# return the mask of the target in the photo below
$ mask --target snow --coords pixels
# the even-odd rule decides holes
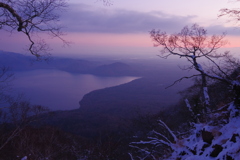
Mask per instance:
[[[240,86],[240,84],[239,80],[234,80],[230,83],[234,86],[234,85],[239,86]]]
[[[27,160],[27,156],[25,156],[20,160]]]
[[[201,156],[196,155],[188,157],[184,160],[203,160],[203,157]],[[212,160],[214,159],[210,158],[204,157],[204,160]]]
[[[192,107],[191,106],[188,100],[189,99],[185,99],[185,102],[187,107],[192,114],[193,112]]]
[[[188,57],[192,58],[193,59],[197,57],[194,55],[189,55]]]
[[[159,136],[158,138],[154,137],[149,137],[149,141],[145,141],[135,142],[131,144],[146,144],[146,145],[150,144],[156,146],[160,145],[161,143],[169,146],[173,151],[170,157],[166,158],[168,160],[177,160],[175,159],[184,160],[223,160],[230,159],[226,157],[228,156],[235,160],[240,160],[240,116],[231,116],[232,112],[238,111],[233,102],[229,104],[228,110],[229,118],[224,119],[220,116],[223,114],[226,114],[226,111],[220,112],[212,115],[217,119],[219,123],[214,125],[210,122],[204,123],[195,123],[193,128],[190,133],[187,137],[179,137],[175,136],[173,132],[168,128],[164,122],[160,121],[159,120],[159,124],[165,127],[169,134],[174,138],[174,142],[170,142],[169,138],[155,131],[153,133]],[[149,153],[145,147],[144,149],[145,153]],[[206,139],[210,137],[210,142]],[[139,149],[144,150],[139,147],[137,148]]]
[[[203,90],[205,101],[205,102],[208,106],[209,104],[210,99],[208,93],[208,88],[206,87],[204,87]]]
[[[197,69],[201,71],[203,71],[202,66],[199,64],[197,64]]]
[[[230,156],[234,159],[236,160],[240,158],[240,125],[240,117],[236,117],[230,119],[229,123],[228,123],[222,127],[215,126],[211,126],[207,124],[196,124],[192,134],[187,138],[182,140],[183,147],[179,148],[174,147],[174,152],[170,158],[168,159],[173,159],[180,158],[183,160],[196,160],[200,159],[209,160],[217,159],[221,160],[225,160],[226,155]],[[201,136],[196,136],[199,131],[203,130],[204,129],[210,132],[214,135],[214,138],[211,144],[208,144],[208,147],[203,148],[204,145],[208,143],[204,142]],[[215,144],[216,145],[218,145],[222,147],[222,151],[216,156],[218,157],[212,157],[209,155],[213,152]],[[191,152],[189,152],[190,149],[195,151],[197,155],[195,155]],[[182,156],[180,156],[181,151],[182,152],[185,151],[186,155]],[[235,142],[231,139],[235,134]]]
[[[165,127],[166,130],[167,128],[167,130],[171,135],[173,137],[174,141],[177,141],[177,137],[175,135],[163,121],[159,120],[159,124]]]
[[[230,118],[234,118],[239,111],[238,110],[235,106],[233,102],[229,105],[228,110],[230,113]]]

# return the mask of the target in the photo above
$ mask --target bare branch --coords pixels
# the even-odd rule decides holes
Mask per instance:
[[[38,42],[33,38],[35,33],[41,32],[45,32],[50,35],[59,39],[65,44],[69,45],[69,43],[62,38],[63,33],[61,31],[62,27],[59,25],[59,12],[63,10],[67,6],[65,0],[13,0],[11,1],[4,1],[0,2],[0,29],[4,27],[9,28],[16,30],[25,34],[30,42],[30,45],[28,49],[30,53],[34,55],[39,59],[40,59],[42,55],[48,55],[49,48],[47,44],[42,40]]]
[[[240,10],[238,9],[232,9],[224,8],[220,10],[220,15],[219,13],[218,17],[229,16],[227,17],[232,18],[232,21],[234,21],[238,22],[240,19]]]
[[[13,17],[15,17],[18,22],[18,29],[16,30],[21,31],[22,31],[23,27],[23,24],[24,22],[21,16],[17,14],[15,10],[10,6],[7,4],[0,2],[0,8],[3,8],[7,10],[11,13]]]
[[[165,89],[169,88],[173,86],[177,83],[179,83],[184,79],[190,79],[194,77],[201,76],[201,74],[196,74],[198,75],[193,75],[188,77],[188,76],[183,77],[175,81],[174,82],[174,83],[167,87]]]

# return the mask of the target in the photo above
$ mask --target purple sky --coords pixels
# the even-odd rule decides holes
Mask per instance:
[[[72,43],[70,47],[63,48],[60,40],[50,38],[45,35],[43,35],[52,48],[52,54],[61,56],[86,55],[116,54],[121,55],[132,55],[145,54],[154,55],[158,54],[158,49],[152,47],[152,43],[148,33],[152,29],[160,29],[168,32],[169,33],[178,32],[186,25],[192,25],[193,23],[197,23],[206,28],[210,33],[219,34],[223,32],[227,32],[227,40],[231,41],[231,46],[227,47],[238,47],[238,42],[240,31],[236,24],[228,22],[226,18],[218,18],[219,10],[224,7],[233,8],[237,5],[240,6],[240,2],[236,3],[226,0],[203,0],[199,1],[193,0],[133,0],[129,1],[125,0],[117,0],[111,1],[113,5],[109,6],[104,6],[100,1],[94,0],[68,0],[69,6],[66,13],[65,11],[61,18],[61,24],[66,27],[62,30],[67,34],[63,38]],[[21,34],[15,33],[11,35],[10,33],[1,30],[0,45],[0,50],[19,52],[25,52],[24,49],[28,43],[27,39]]]

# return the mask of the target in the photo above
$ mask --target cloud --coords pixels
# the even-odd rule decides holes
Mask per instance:
[[[110,7],[102,8],[95,8],[91,6],[84,4],[78,4],[70,4],[67,12],[62,15],[61,21],[66,28],[66,32],[91,33],[113,33],[117,34],[146,33],[153,29],[160,29],[169,33],[173,33],[180,32],[183,27],[187,25],[190,26],[194,23],[196,23],[195,18],[200,18],[196,16],[180,16],[168,14],[164,13],[160,11],[144,12],[135,11],[120,9],[115,10]],[[213,25],[204,27],[206,28],[209,34],[220,34],[224,32],[228,35],[239,35],[240,33],[239,29],[236,29],[236,27],[224,27],[224,23],[223,25]]]
[[[213,25],[209,26],[206,28],[209,34],[214,34],[218,35],[222,33],[226,33],[226,35],[236,36],[240,36],[240,30],[239,26],[233,27],[226,27],[219,25]]]
[[[168,15],[161,12],[149,12],[145,13],[143,12],[131,11],[122,9],[114,10],[109,8],[105,9],[94,8],[90,6],[81,4],[77,4],[73,5],[70,5],[68,12],[63,15],[61,20],[64,25],[67,26],[67,30],[70,32],[80,32],[103,33],[145,33],[153,29],[159,29],[170,32],[178,31],[187,24],[191,24],[191,20],[194,16],[188,16],[184,17],[182,16]]]

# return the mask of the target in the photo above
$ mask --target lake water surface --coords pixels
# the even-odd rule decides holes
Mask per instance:
[[[20,93],[24,93],[25,97],[30,100],[31,104],[39,104],[48,107],[53,110],[66,110],[75,109],[79,108],[79,102],[84,95],[94,90],[115,86],[122,84],[127,83],[137,78],[138,77],[100,77],[92,75],[76,74],[71,74],[67,72],[56,70],[33,70],[35,71],[19,72],[15,73],[15,79],[13,82],[13,90]]]

